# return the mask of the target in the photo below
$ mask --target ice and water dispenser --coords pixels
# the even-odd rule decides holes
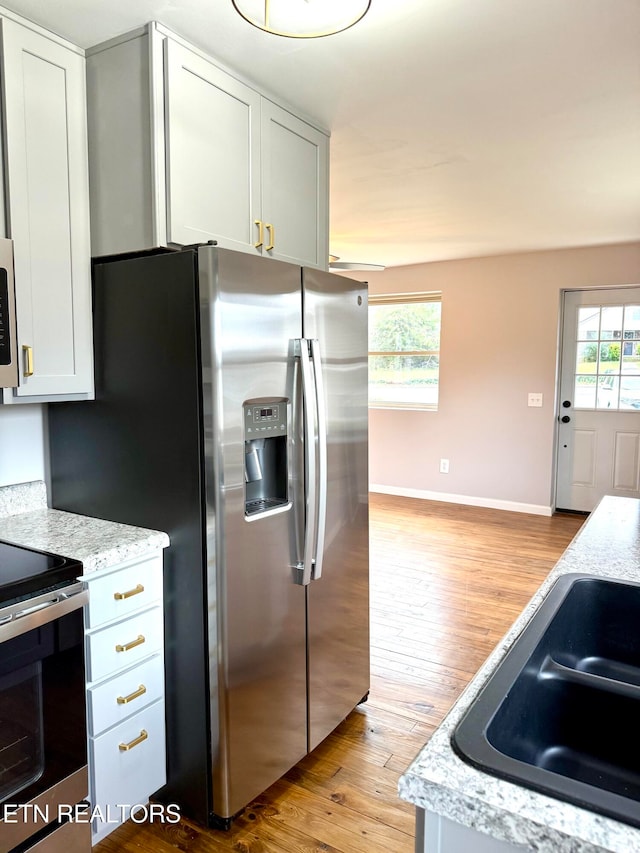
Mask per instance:
[[[251,518],[263,513],[288,505],[287,415],[287,399],[261,400],[246,401],[243,405],[244,416],[245,482],[245,517]]]

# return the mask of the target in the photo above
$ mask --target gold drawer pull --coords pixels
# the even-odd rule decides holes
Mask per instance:
[[[133,648],[142,644],[145,642],[145,638],[143,635],[139,635],[136,640],[135,640],[123,645],[119,644],[115,646],[116,652],[123,652],[128,651]]]
[[[147,731],[142,729],[139,736],[128,743],[119,743],[119,750],[123,752],[128,751],[132,749],[147,739],[148,739],[148,735]]]
[[[138,689],[127,696],[117,696],[117,703],[120,705],[126,705],[131,701],[143,695],[147,692],[147,688],[141,684]]]
[[[144,592],[144,586],[141,584],[137,584],[135,588],[127,591],[123,593],[119,592],[114,593],[114,599],[118,601],[127,599],[140,593]]]

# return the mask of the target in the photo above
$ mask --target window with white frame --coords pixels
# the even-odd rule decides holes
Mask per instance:
[[[441,293],[412,293],[411,294],[369,295],[369,406],[375,408],[410,408],[436,410],[438,404],[441,310]]]

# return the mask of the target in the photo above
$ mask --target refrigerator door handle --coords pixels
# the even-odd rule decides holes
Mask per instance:
[[[302,585],[308,585],[312,577],[313,556],[316,537],[315,528],[317,517],[317,501],[318,497],[317,480],[316,439],[314,425],[314,417],[315,402],[313,390],[315,386],[309,353],[309,343],[307,339],[302,338],[295,341],[295,355],[300,359],[302,383],[302,412],[304,432],[305,464],[305,516],[303,550],[303,562],[297,566],[298,570],[297,582]]]
[[[321,578],[323,560],[326,524],[327,486],[328,469],[327,464],[327,415],[320,344],[317,339],[310,340],[315,382],[315,395],[317,419],[317,509],[315,540],[315,552],[312,570],[312,577],[315,581]]]

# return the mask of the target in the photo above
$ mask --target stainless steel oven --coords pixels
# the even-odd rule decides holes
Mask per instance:
[[[91,848],[89,816],[81,804],[88,794],[84,656],[82,608],[88,595],[76,578],[83,572],[81,564],[73,560],[0,542],[0,853],[58,853],[88,853]]]
[[[0,388],[18,386],[19,382],[15,296],[14,281],[13,243],[10,239],[0,238]],[[29,350],[26,355],[31,355]]]

